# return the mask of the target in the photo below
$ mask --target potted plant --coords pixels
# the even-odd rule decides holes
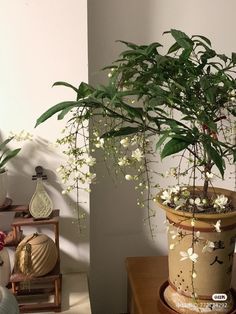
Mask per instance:
[[[92,152],[97,148],[102,149],[109,158],[115,158],[126,179],[134,181],[142,196],[138,203],[147,209],[149,222],[153,214],[153,201],[166,211],[167,217],[169,244],[169,285],[165,292],[165,300],[171,308],[181,313],[227,313],[233,308],[233,302],[230,290],[236,231],[236,193],[214,186],[215,178],[222,179],[223,184],[226,170],[235,165],[236,157],[235,128],[236,81],[234,77],[236,68],[236,52],[229,57],[212,49],[210,39],[200,35],[194,35],[190,37],[181,31],[173,29],[167,32],[175,40],[166,53],[162,53],[163,49],[161,43],[152,43],[148,45],[141,45],[125,42],[127,49],[121,53],[121,57],[109,67],[109,83],[105,86],[94,87],[82,82],[78,88],[64,82],[57,82],[53,85],[63,85],[74,90],[76,94],[76,100],[62,102],[52,107],[36,120],[38,125],[57,113],[60,120],[69,115],[63,137],[57,142],[68,147],[65,151],[71,162],[60,167],[59,172],[65,182],[70,182],[65,192],[80,188],[79,183],[92,182],[95,178],[95,174],[81,171],[83,164],[93,166],[95,162]],[[177,185],[160,190],[153,176],[152,164],[159,152],[162,159],[171,156],[177,156],[179,160],[177,166],[170,169],[168,173],[177,179]],[[212,295],[221,293],[226,300],[221,305],[212,299]],[[78,134],[84,134],[85,140],[81,148],[78,143]],[[90,120],[90,137],[83,131],[88,125]]]
[[[8,161],[10,160],[18,154],[20,150],[20,148],[19,148],[12,150],[6,146],[13,140],[14,136],[13,136],[0,143],[0,206],[3,206],[6,200],[7,192],[7,172],[5,167]]]

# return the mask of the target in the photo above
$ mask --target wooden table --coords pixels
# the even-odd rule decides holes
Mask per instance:
[[[128,257],[126,260],[126,265],[128,277],[128,313],[133,314],[166,314],[159,311],[157,307],[158,299],[158,292],[161,285],[167,280],[168,276],[168,270],[167,257],[165,256],[153,257]],[[234,274],[232,286],[236,290],[236,255],[234,261]]]

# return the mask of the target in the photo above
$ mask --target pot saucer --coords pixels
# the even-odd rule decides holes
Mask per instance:
[[[164,295],[164,293],[166,289],[169,285],[168,281],[165,281],[161,286],[158,293],[158,299],[157,306],[160,312],[160,313],[167,314],[179,314],[179,312],[170,307],[165,300]],[[233,308],[235,308],[236,302],[236,291],[232,289],[231,288],[231,292],[233,300],[234,306]],[[236,314],[236,310],[234,310],[227,313],[228,314]],[[191,310],[187,310],[186,313],[192,313],[192,311]],[[217,312],[218,314],[218,311]]]

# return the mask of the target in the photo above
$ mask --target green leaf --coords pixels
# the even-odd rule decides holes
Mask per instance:
[[[72,108],[70,107],[66,107],[68,108],[63,109],[59,114],[57,118],[58,120],[62,120],[66,115],[66,114],[70,112]]]
[[[35,127],[36,127],[40,124],[44,122],[58,112],[59,112],[67,108],[69,108],[71,109],[81,103],[82,102],[74,101],[65,101],[53,106],[45,112],[37,119]]]
[[[149,55],[156,51],[156,48],[161,47],[163,46],[159,43],[157,42],[155,42],[151,44],[146,48],[147,55]]]
[[[205,148],[210,160],[212,160],[216,166],[219,170],[222,176],[223,179],[224,175],[224,161],[220,154],[217,151],[210,143],[204,143]]]
[[[192,38],[196,38],[195,37],[199,38],[203,40],[210,46],[211,46],[211,42],[207,37],[200,35],[193,35]]]
[[[218,57],[226,63],[229,58],[224,54],[217,54]]]
[[[14,136],[7,139],[3,142],[0,144],[0,150],[3,150],[6,146],[14,137]]]
[[[177,42],[175,42],[169,49],[167,53],[168,54],[170,54],[180,49],[181,47],[179,43]]]
[[[156,149],[157,151],[169,136],[169,131],[167,132],[161,136],[156,144]]]
[[[102,138],[107,138],[121,136],[129,135],[135,133],[140,132],[138,131],[142,131],[143,130],[139,127],[131,127],[127,126],[129,127],[124,127],[117,130],[114,129],[109,131],[109,132],[104,133],[101,137]]]
[[[57,86],[64,86],[72,89],[77,93],[78,93],[78,89],[72,85],[66,82],[60,81],[56,82],[52,85],[52,87]]]
[[[17,155],[21,149],[20,148],[13,150],[9,150],[4,153],[4,157],[5,156],[3,160],[0,163],[0,168],[2,168],[9,160]]]
[[[81,99],[79,98],[84,98],[91,95],[94,91],[94,88],[90,85],[84,82],[82,82],[79,86],[78,91],[77,100]]]
[[[183,32],[178,30],[172,29],[171,32],[171,34],[179,45],[185,49],[192,49],[193,47],[193,41]]]
[[[232,56],[231,59],[232,57],[232,61],[235,65],[236,63],[236,53],[234,52],[232,52]]]
[[[172,155],[181,151],[187,148],[190,144],[189,142],[184,141],[180,139],[177,139],[173,138],[167,143],[165,145],[161,153],[161,157],[162,159],[168,156]]]

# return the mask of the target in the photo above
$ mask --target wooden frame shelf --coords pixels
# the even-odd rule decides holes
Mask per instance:
[[[60,271],[60,253],[58,256],[57,264],[51,272],[44,276],[39,277],[27,276],[23,274],[13,272],[10,278],[10,282],[12,290],[18,301],[20,310],[20,313],[29,313],[50,311],[61,312],[61,297],[62,275]],[[23,232],[22,227],[27,226],[36,227],[40,225],[52,225],[54,233],[54,240],[59,254],[59,210],[55,208],[49,218],[41,220],[23,216],[29,216],[28,206],[16,205],[12,205],[8,210],[17,212],[12,225],[12,231],[8,236],[7,245],[16,247],[23,237]]]

